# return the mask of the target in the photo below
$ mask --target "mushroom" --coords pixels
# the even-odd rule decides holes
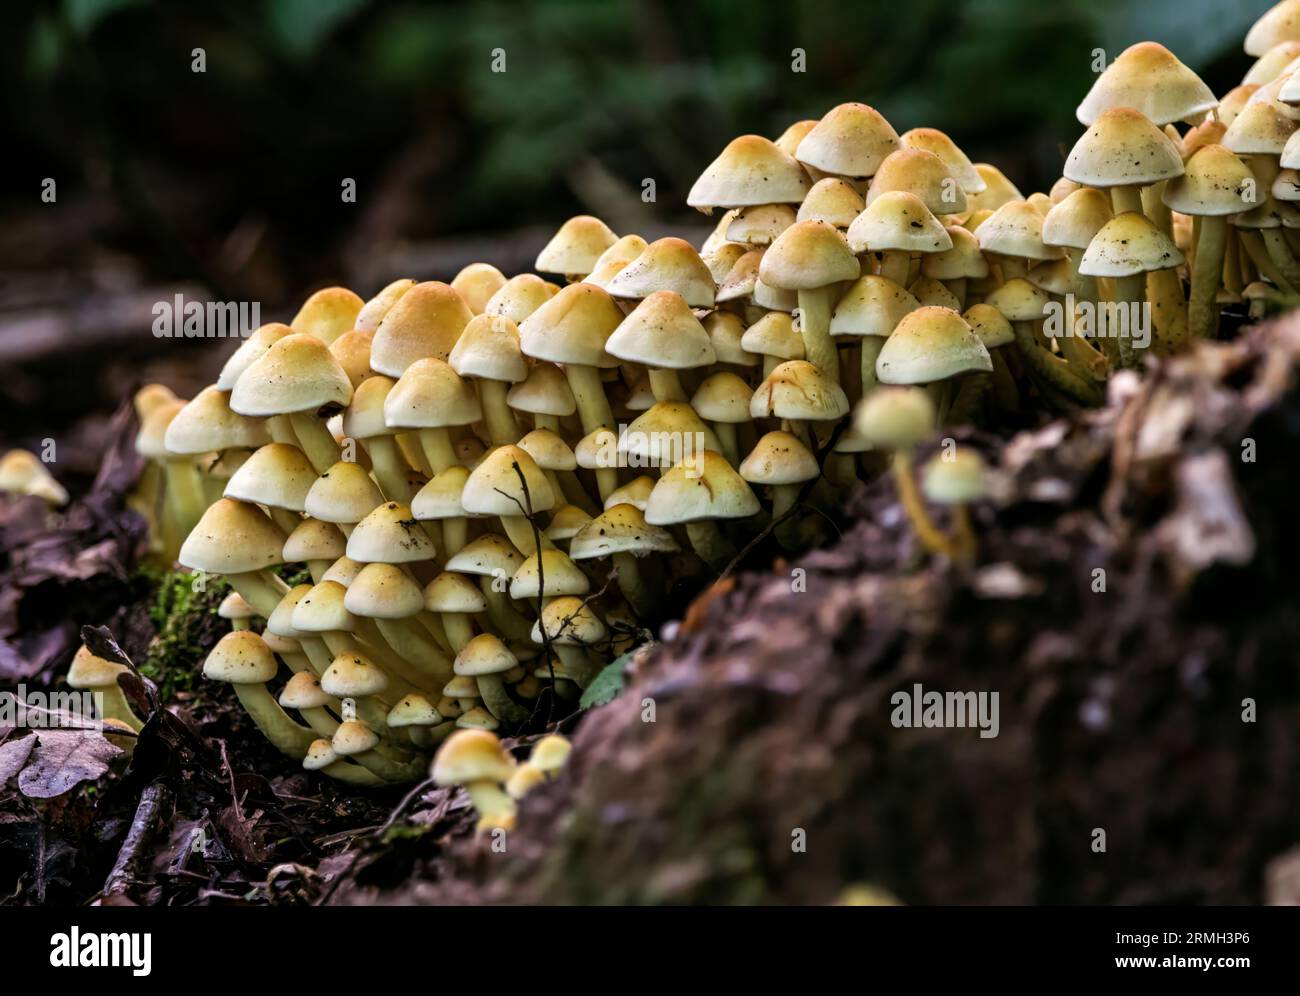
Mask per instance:
[[[231,585],[264,617],[269,617],[287,589],[283,582],[267,568],[284,562],[282,553],[285,537],[268,516],[254,504],[223,498],[210,506],[182,544],[179,555],[179,562],[188,569],[226,576]]]
[[[269,443],[259,448],[230,478],[225,487],[225,498],[266,506],[278,528],[291,534],[301,523],[307,494],[317,477],[314,469],[302,451],[289,444]]]
[[[879,275],[864,275],[849,287],[840,299],[831,317],[829,331],[834,336],[860,336],[860,397],[866,397],[877,385],[876,364],[881,348],[903,317],[921,306],[912,294],[895,282]]]
[[[446,362],[452,348],[473,315],[461,295],[448,285],[437,281],[426,281],[412,286],[399,297],[377,326],[372,344],[371,366],[375,373],[399,379],[413,363],[432,357]]]
[[[741,345],[744,350],[764,356],[762,375],[768,377],[778,365],[789,360],[802,360],[806,357],[803,337],[794,326],[792,316],[782,312],[770,312],[748,327],[742,336]]]
[[[451,677],[451,661],[441,648],[451,644],[435,621],[426,619],[427,625],[422,625],[419,618],[424,609],[423,592],[419,584],[398,565],[387,563],[370,563],[365,566],[346,589],[343,604],[347,611],[360,619],[372,621],[380,638],[401,657],[412,664],[428,687],[438,687]]]
[[[561,596],[551,601],[544,609],[541,617],[532,629],[532,643],[551,647],[559,658],[563,670],[556,669],[552,661],[543,666],[551,669],[551,677],[567,678],[585,689],[600,671],[600,665],[594,661],[588,651],[601,645],[606,639],[608,631],[587,602],[577,596]]]
[[[241,595],[232,591],[223,600],[218,607],[218,613],[219,617],[230,620],[233,631],[244,630],[250,628],[250,620],[256,617],[257,613]]]
[[[519,663],[497,636],[485,633],[474,637],[458,652],[454,663],[455,675],[475,679],[479,696],[488,710],[500,723],[521,724],[529,719],[530,712],[511,699],[501,676]]]
[[[747,383],[733,372],[721,371],[708,376],[699,386],[691,398],[690,404],[697,414],[709,422],[718,440],[722,453],[733,466],[739,465],[739,450],[736,432],[736,425],[747,423],[750,418],[749,410],[753,392]]]
[[[845,103],[832,108],[800,141],[795,154],[798,161],[820,173],[862,181],[874,176],[885,158],[900,147],[899,137],[886,119],[870,106],[862,103]]]
[[[668,530],[647,524],[643,509],[627,503],[616,503],[572,533],[568,555],[575,561],[611,556],[616,570],[619,590],[640,618],[652,618],[657,608],[657,595],[644,578],[639,561],[653,553],[672,553],[680,549]]]
[[[16,449],[7,452],[0,460],[0,492],[8,492],[38,497],[52,507],[62,506],[68,502],[68,493],[50,473],[43,462],[26,450]]]
[[[442,744],[434,758],[431,768],[431,776],[437,785],[444,787],[463,786],[480,816],[479,829],[513,829],[516,811],[515,802],[500,788],[513,775],[516,764],[497,737],[489,731],[462,729],[455,732]]]
[[[450,366],[464,378],[473,378],[476,384],[490,442],[494,445],[512,444],[519,439],[519,430],[507,400],[508,386],[525,381],[528,375],[528,365],[521,351],[519,332],[514,322],[503,316],[479,315],[466,326],[449,357]]]
[[[534,274],[521,274],[509,279],[489,300],[484,308],[483,314],[504,316],[515,322],[517,326],[523,323],[531,314],[557,294],[560,288]]]
[[[763,436],[739,467],[740,474],[748,483],[772,486],[773,499],[773,518],[778,541],[788,550],[796,549],[800,546],[796,523],[792,515],[804,483],[818,479],[822,471],[816,458],[795,435],[782,431],[773,431]]]
[[[313,581],[319,583],[330,566],[345,553],[346,539],[340,529],[334,524],[307,517],[288,535],[281,553],[286,563],[306,563]]]
[[[250,631],[235,631],[222,636],[204,661],[203,672],[205,678],[231,684],[241,704],[262,733],[281,752],[301,760],[316,737],[313,731],[295,722],[285,713],[266,686],[278,673],[278,662],[261,637]]]
[[[355,462],[339,461],[323,472],[309,488],[303,504],[305,513],[313,519],[337,524],[345,536],[350,536],[355,524],[384,502],[383,494],[365,469]]]
[[[341,335],[355,327],[357,318],[364,304],[361,298],[349,289],[335,286],[321,289],[312,294],[303,304],[291,322],[290,327],[294,333],[309,334],[328,345],[334,342]]]
[[[402,278],[390,282],[362,306],[354,322],[354,330],[369,333],[373,333],[387,313],[391,310],[394,304],[409,290],[416,285],[416,281],[409,278]]]
[[[460,270],[450,283],[450,287],[458,293],[465,302],[472,314],[479,315],[483,313],[488,302],[505,283],[506,278],[499,269],[489,263],[476,262],[467,265]]]
[[[409,502],[411,494],[409,479],[410,469],[395,439],[399,429],[414,426],[390,424],[386,421],[387,403],[397,383],[387,376],[376,375],[368,378],[358,386],[344,415],[343,430],[345,436],[356,440],[364,446],[373,466],[374,476],[386,498],[391,501]]]
[[[563,495],[566,500],[585,509],[594,511],[596,506],[576,476],[577,464],[576,455],[559,434],[548,429],[535,429],[519,440],[519,447],[531,456],[544,473],[556,496]]]
[[[1098,380],[1104,378],[1105,366],[1097,361],[1095,352],[1077,332],[1077,305],[1086,302],[1096,305],[1101,299],[1096,279],[1080,273],[1079,268],[1083,253],[1096,235],[1112,217],[1110,201],[1100,190],[1080,186],[1054,205],[1043,218],[1041,234],[1043,244],[1060,248],[1068,260],[1076,308],[1067,309],[1065,335],[1058,343],[1063,353],[1079,372]],[[1118,360],[1118,354],[1106,351],[1112,360]],[[1110,340],[1101,340],[1104,347]]]
[[[441,525],[442,542],[441,547],[444,556],[451,557],[466,544],[468,533],[467,514],[461,503],[461,496],[470,471],[459,464],[449,467],[435,476],[421,488],[412,500],[411,511],[415,518],[421,522],[438,521]]]
[[[870,203],[848,229],[846,242],[854,252],[882,252],[879,275],[904,286],[908,283],[912,252],[927,253],[943,252],[952,248],[952,239],[942,225],[916,195],[902,191],[892,191],[881,195]]]
[[[511,387],[506,398],[508,405],[517,411],[525,412],[531,415],[533,428],[558,432],[561,428],[560,420],[576,413],[576,403],[562,370],[553,363],[537,362],[532,364],[525,380]]]
[[[600,256],[618,241],[616,234],[600,219],[587,215],[580,215],[571,218],[565,222],[540,252],[535,263],[535,268],[541,272],[563,274],[571,283],[580,280],[594,269]]]
[[[976,552],[976,538],[971,526],[968,506],[972,502],[988,497],[985,463],[976,451],[963,447],[958,447],[951,451],[936,454],[923,466],[921,488],[926,498],[935,503],[952,506],[954,537],[950,546],[955,561],[968,565],[973,562]]]
[[[525,558],[504,538],[491,532],[474,539],[456,554],[448,559],[445,566],[447,571],[480,577],[479,588],[487,604],[488,616],[494,630],[513,642],[526,642],[530,637],[531,624],[519,612],[504,589],[498,587],[498,580],[511,578]]]
[[[710,567],[719,572],[726,568],[737,551],[716,524],[718,520],[749,518],[760,511],[758,500],[743,479],[718,452],[704,450],[698,470],[692,463],[682,462],[668,470],[656,485],[645,510],[645,519],[650,525],[666,526],[684,523],[693,548]]]
[[[126,666],[97,656],[83,644],[75,654],[65,680],[71,689],[93,693],[99,720],[120,722],[136,731],[142,729],[144,723],[135,713],[117,681],[119,676],[130,671]]]
[[[693,185],[687,196],[687,204],[707,214],[718,208],[732,208],[771,204],[798,204],[803,200],[811,185],[807,174],[797,161],[771,141],[756,135],[745,135],[732,140],[721,153],[703,172]]]
[[[473,424],[482,417],[482,409],[473,388],[446,362],[437,358],[425,358],[412,363],[388,392],[383,408],[385,423],[391,428],[417,430],[424,455],[435,475],[440,474],[458,461],[450,430],[455,427]]]
[[[531,456],[520,447],[511,445],[495,448],[470,475],[465,483],[460,502],[469,514],[498,516],[512,544],[526,555],[535,552],[538,546],[534,530],[542,527],[532,518],[555,507],[556,499],[548,480]]]
[[[717,358],[708,333],[685,301],[676,291],[662,290],[646,296],[611,334],[605,344],[606,353],[619,359],[647,366],[655,400],[663,402],[686,401],[687,397],[676,371],[699,368],[713,364]]]

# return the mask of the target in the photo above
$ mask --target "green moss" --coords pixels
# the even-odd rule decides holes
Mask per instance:
[[[149,646],[146,659],[140,666],[140,672],[158,684],[163,702],[169,702],[177,691],[190,691],[196,688],[202,660],[219,634],[229,627],[217,614],[218,606],[231,589],[223,579],[207,576],[201,585],[196,585],[196,574],[183,570],[160,572],[154,582],[156,586],[148,613],[157,633]]]

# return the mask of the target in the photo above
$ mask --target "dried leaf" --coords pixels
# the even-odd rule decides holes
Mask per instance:
[[[0,744],[0,786],[5,783],[25,766],[36,741],[35,737],[29,735]]]
[[[19,776],[19,787],[23,794],[33,798],[52,798],[67,792],[81,782],[97,779],[107,771],[109,762],[124,753],[96,732],[44,730],[33,735],[37,742],[27,765]]]

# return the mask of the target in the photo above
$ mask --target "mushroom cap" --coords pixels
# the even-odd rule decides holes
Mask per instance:
[[[374,696],[387,689],[390,680],[384,670],[368,658],[356,651],[336,655],[321,677],[321,686],[326,693],[339,698]]]
[[[537,271],[576,276],[582,276],[591,272],[601,254],[615,243],[618,237],[602,220],[589,215],[577,215],[565,221],[540,252],[535,263]]]
[[[576,402],[562,370],[550,362],[537,362],[532,365],[525,380],[512,386],[507,395],[507,404],[518,411],[563,417],[571,415],[576,411]]]
[[[343,604],[347,611],[358,616],[377,619],[402,619],[417,615],[424,607],[423,591],[418,583],[398,565],[373,563],[365,565],[346,589]]]
[[[357,388],[351,403],[344,414],[342,426],[343,434],[347,437],[363,440],[396,434],[398,430],[385,422],[386,401],[396,384],[391,378],[380,375],[367,377]]]
[[[432,612],[471,614],[487,611],[487,603],[479,587],[462,575],[451,571],[443,571],[426,585],[423,592],[424,608]]]
[[[302,709],[319,708],[329,704],[333,698],[322,689],[319,678],[309,671],[304,670],[297,673],[287,682],[279,697],[279,703],[283,708]]]
[[[1025,199],[1018,188],[995,166],[985,163],[975,163],[974,168],[985,184],[985,190],[971,195],[968,199],[968,209],[971,213],[981,210],[995,210],[1009,201]]]
[[[702,381],[691,398],[690,405],[701,418],[715,422],[737,424],[750,421],[749,408],[753,392],[746,381],[730,371],[721,371],[711,375]]]
[[[547,780],[545,773],[529,763],[525,763],[518,766],[505,785],[505,791],[512,799],[517,800],[521,799],[533,789]]]
[[[327,522],[352,524],[358,522],[383,502],[383,495],[367,471],[359,464],[348,461],[339,461],[331,466],[311,484],[304,499],[303,510],[312,518]]]
[[[753,393],[750,404],[750,415],[754,418],[775,417],[780,419],[830,421],[845,416],[849,410],[849,402],[843,389],[813,364],[803,360],[793,360],[780,363]]]
[[[528,377],[528,364],[522,353],[518,328],[510,318],[497,315],[477,315],[465,328],[450,354],[449,365],[463,377],[477,377],[512,383],[522,382]]]
[[[845,177],[864,178],[873,176],[885,158],[900,147],[898,135],[886,119],[872,107],[861,103],[844,103],[828,111],[800,142],[796,152],[797,160],[824,173]]]
[[[1064,259],[1046,261],[1033,266],[1027,271],[1027,279],[1032,286],[1053,295],[1064,297],[1074,291],[1075,281],[1070,262]]]
[[[494,448],[466,480],[461,496],[461,505],[471,514],[502,516],[522,516],[551,509],[555,503],[555,495],[548,479],[527,451],[516,445],[507,445]]]
[[[575,505],[565,504],[559,506],[553,511],[550,524],[544,533],[552,542],[560,542],[573,538],[592,518],[586,511]]]
[[[904,316],[920,306],[915,297],[904,288],[888,278],[868,274],[859,278],[841,297],[831,317],[830,328],[831,335],[888,336]]]
[[[759,276],[767,285],[784,290],[809,290],[858,278],[860,271],[859,262],[838,230],[826,222],[809,220],[796,223],[787,229],[765,252],[760,263]]]
[[[715,296],[715,303],[720,304],[749,297],[754,291],[764,250],[752,250],[742,255],[731,268],[726,277],[721,283]]]
[[[742,366],[752,366],[760,363],[760,357],[743,349],[742,342],[745,326],[740,316],[728,311],[713,311],[702,321],[708,335],[718,363]]]
[[[482,314],[489,300],[506,283],[506,278],[502,272],[490,263],[476,262],[467,265],[461,269],[449,284],[461,297],[474,315]]]
[[[1242,84],[1260,86],[1273,81],[1296,59],[1300,57],[1300,40],[1281,41],[1272,46],[1258,58],[1242,79]]]
[[[938,306],[960,311],[961,306],[957,297],[941,282],[929,276],[920,276],[907,290],[917,299],[919,306]]]
[[[644,298],[611,334],[605,344],[605,349],[611,356],[659,369],[689,369],[714,364],[716,356],[708,333],[682,297],[674,291],[664,290],[655,292]]]
[[[321,581],[299,597],[291,615],[291,624],[294,630],[302,634],[333,632],[354,632],[357,627],[357,620],[347,609],[345,603],[348,588],[335,581]]]
[[[572,750],[572,746],[568,739],[559,734],[550,734],[539,739],[533,746],[528,763],[541,772],[550,775],[564,767],[568,760]]]
[[[482,410],[475,390],[444,360],[430,357],[415,361],[388,391],[383,407],[383,417],[388,426],[397,429],[422,428],[441,428],[470,424],[482,419]]]
[[[354,389],[371,376],[370,357],[374,332],[354,329],[343,334],[330,345],[330,352],[347,375]]]
[[[500,674],[516,666],[519,662],[499,638],[489,633],[485,633],[476,636],[467,643],[457,655],[454,661],[454,674],[469,677],[476,677],[482,675]]]
[[[357,720],[346,720],[336,729],[331,740],[331,746],[338,756],[345,757],[363,753],[372,749],[380,742],[379,735],[366,724]]]
[[[776,203],[799,204],[811,186],[807,174],[797,161],[769,140],[757,135],[745,135],[732,140],[696,180],[687,196],[687,205],[708,212],[717,207],[727,208]]]
[[[1292,134],[1291,138],[1289,138],[1280,157],[1280,166],[1286,169],[1295,169],[1300,168],[1300,140],[1296,139],[1298,132]]]
[[[383,288],[363,305],[354,322],[354,330],[374,333],[380,322],[400,297],[416,285],[416,281],[409,278],[402,278],[393,281]]]
[[[1025,259],[1036,260],[1058,259],[1062,256],[1059,249],[1045,245],[1042,236],[1044,218],[1029,201],[1008,202],[999,208],[979,226],[977,234],[979,246],[984,251]]]
[[[728,214],[732,217],[724,233],[728,241],[720,249],[730,245],[741,254],[749,247],[770,245],[778,236],[796,222],[796,211],[788,204],[765,204],[740,208]]]
[[[249,629],[226,633],[217,643],[204,661],[203,674],[207,679],[235,684],[263,684],[275,678],[279,667],[276,658],[260,636]]]
[[[1118,107],[1134,109],[1159,126],[1178,121],[1189,121],[1217,106],[1218,101],[1206,84],[1171,52],[1157,42],[1145,41],[1131,46],[1110,63],[1094,82],[1089,92],[1077,109],[1077,119],[1085,126],[1092,125],[1103,112]]]
[[[682,238],[666,237],[650,243],[640,255],[610,280],[607,291],[611,296],[623,298],[645,298],[657,291],[673,291],[680,295],[689,306],[697,308],[713,308],[715,301],[716,286],[708,267],[693,247]]]
[[[772,356],[782,359],[804,359],[805,348],[801,334],[794,326],[792,316],[783,312],[769,312],[746,329],[741,340],[742,348],[752,353]]]
[[[892,191],[905,191],[915,194],[934,215],[946,215],[967,211],[967,198],[964,190],[939,157],[932,152],[923,149],[903,147],[893,152],[883,161],[872,181],[865,200],[867,206],[884,193]]]
[[[646,522],[662,526],[707,519],[746,518],[757,513],[761,507],[749,486],[721,455],[711,450],[705,450],[698,470],[687,462],[679,463],[664,474],[654,488],[645,512]]]
[[[437,281],[425,281],[412,286],[396,300],[376,328],[371,351],[371,367],[375,372],[398,379],[417,360],[432,357],[445,361],[460,335],[473,316],[463,298],[450,285]]]
[[[225,363],[214,386],[219,390],[227,392],[232,390],[239,377],[252,363],[263,355],[276,341],[294,333],[290,327],[282,323],[269,323],[260,327],[242,341]]]
[[[87,690],[116,684],[118,675],[129,672],[126,666],[97,656],[83,644],[75,654],[66,676],[67,685],[76,690]]]
[[[1160,128],[1139,112],[1120,106],[1103,112],[1076,143],[1068,157],[1063,170],[1065,177],[1086,186],[1102,187],[1147,185],[1182,175],[1183,163],[1179,151]]]
[[[1187,160],[1184,175],[1169,181],[1163,194],[1163,201],[1170,208],[1183,214],[1203,216],[1222,216],[1237,213],[1249,206],[1245,198],[1254,185],[1252,171],[1238,156],[1222,145],[1211,144],[1202,147]]]
[[[983,499],[988,493],[985,462],[978,453],[968,448],[957,448],[947,452],[940,452],[927,461],[922,470],[921,488],[927,499],[940,504],[953,504],[966,503]]]
[[[1015,278],[1006,282],[987,296],[984,302],[994,308],[1010,321],[1036,321],[1044,318],[1044,310],[1049,302],[1048,296],[1041,290],[1025,278]]]
[[[469,729],[487,731],[491,731],[499,728],[500,724],[498,720],[482,706],[475,706],[457,717],[454,725],[459,729]],[[478,825],[482,825],[483,817]]]
[[[939,158],[948,172],[967,194],[979,194],[987,188],[986,182],[966,155],[947,134],[937,129],[926,127],[919,127],[900,135],[900,143],[905,148],[920,149],[934,154]]]
[[[138,419],[142,421],[156,408],[165,404],[170,404],[179,400],[172,390],[161,383],[148,383],[139,388],[133,396],[132,403]],[[258,336],[260,329],[242,343],[240,349]],[[284,334],[288,334],[287,326],[280,326],[286,330]]]
[[[1183,254],[1179,251],[1173,241],[1143,215],[1135,212],[1126,212],[1116,216],[1102,228],[1084,253],[1079,266],[1080,273],[1090,276],[1109,277],[1120,277],[1179,266],[1184,262]]]
[[[344,555],[336,560],[324,573],[321,578],[322,581],[335,581],[347,587],[365,565]]]
[[[300,642],[292,638],[280,636],[269,631],[265,631],[262,635],[265,643],[271,651],[278,654],[301,653],[302,649]]]
[[[922,307],[904,317],[882,348],[877,360],[877,374],[883,384],[926,384],[944,380],[966,372],[991,371],[992,365],[987,349],[957,311],[939,307]]]
[[[794,156],[799,143],[819,122],[815,119],[806,119],[795,122],[788,126],[774,142],[776,146],[788,155]]]
[[[411,508],[415,518],[423,521],[450,518],[459,518],[467,515],[461,501],[461,496],[470,474],[469,469],[458,464],[451,466],[434,476],[412,499]]]
[[[67,492],[50,473],[43,462],[30,452],[22,449],[8,451],[0,461],[0,492],[11,492],[39,497],[52,506],[64,505],[68,499]]]
[[[941,223],[916,195],[903,191],[889,191],[874,199],[850,226],[847,233],[848,246],[855,252],[874,251],[941,252],[952,248],[951,238]]]
[[[593,646],[604,640],[608,630],[588,604],[582,599],[575,596],[562,596],[553,600],[543,609],[541,618],[533,627],[532,638],[534,643],[543,643],[541,626],[545,626],[547,634],[552,643],[566,645]]]
[[[231,476],[225,488],[225,497],[299,512],[304,511],[307,494],[317,479],[315,471],[303,453],[295,446],[279,443],[268,443],[253,453]]]
[[[513,576],[510,587],[510,597],[517,600],[564,595],[582,595],[590,591],[590,580],[565,552],[557,549],[548,549],[525,559]]]
[[[1293,167],[1280,170],[1272,185],[1271,192],[1274,198],[1280,201],[1291,202],[1300,201],[1300,175]]]
[[[1245,53],[1252,56],[1261,56],[1280,43],[1300,39],[1300,0],[1280,0],[1256,21],[1247,34],[1244,44]]]
[[[1013,342],[1015,337],[1014,331],[1008,318],[994,306],[984,301],[973,305],[963,314],[963,318],[990,351]]]
[[[507,577],[511,577],[525,558],[503,537],[494,533],[486,533],[474,539],[449,559],[445,566],[447,571],[480,576],[492,576],[499,571]]]
[[[714,434],[687,402],[659,402],[638,416],[617,439],[617,453],[638,457],[644,466],[670,467],[686,455],[704,448],[718,449],[719,444]],[[607,464],[583,462],[594,455],[599,460],[613,456],[606,446],[599,444],[595,453],[577,453],[579,464],[590,469]]]
[[[311,635],[293,626],[293,614],[299,602],[308,594],[314,586],[308,582],[293,587],[284,594],[267,620],[265,632],[290,639],[298,640]]]
[[[487,730],[475,729],[458,729],[445,740],[438,750],[432,763],[431,774],[436,784],[444,787],[479,782],[505,783],[510,777],[517,765],[496,736]]]
[[[812,480],[820,476],[821,471],[816,458],[795,435],[782,431],[773,431],[765,434],[741,463],[739,467],[739,474],[751,484],[782,485],[794,484]]]
[[[952,241],[952,248],[943,252],[922,256],[921,270],[924,276],[937,280],[982,279],[989,275],[989,265],[982,253],[980,241],[973,233],[959,226],[947,226],[946,230]]]
[[[436,553],[433,543],[415,519],[409,506],[395,502],[387,502],[377,507],[356,525],[347,543],[347,555],[350,559],[365,563],[405,563],[433,559]]]
[[[606,291],[588,283],[573,283],[562,289],[519,324],[522,351],[533,358],[557,363],[601,367],[612,366],[617,364],[605,351],[605,341],[623,319],[623,313]]]
[[[909,450],[927,439],[934,431],[937,418],[934,404],[925,390],[912,387],[880,387],[858,404],[855,413],[854,427],[861,436],[874,446],[892,450]]]
[[[347,288],[335,286],[320,289],[308,297],[290,323],[290,327],[294,333],[311,335],[328,345],[334,342],[339,336],[355,327],[356,319],[364,304],[359,296]]]
[[[521,274],[507,280],[485,305],[483,313],[504,316],[520,325],[536,310],[557,294],[560,288],[534,274]]]
[[[641,556],[651,553],[673,553],[680,549],[671,533],[664,529],[647,523],[642,509],[627,503],[609,505],[602,513],[588,522],[572,536],[569,553],[573,561],[610,556],[616,553],[626,552]]]
[[[182,544],[178,559],[184,567],[213,574],[235,574],[260,570],[283,562],[282,552],[285,536],[265,512],[254,504],[222,497],[208,508]]]
[[[1272,103],[1252,100],[1246,104],[1228,127],[1222,139],[1222,144],[1237,155],[1282,155],[1288,141],[1297,128],[1297,122],[1286,116]]]
[[[865,206],[864,198],[849,182],[839,177],[825,177],[813,185],[799,208],[797,215],[797,221],[815,220],[823,222],[845,231]]]
[[[218,615],[222,618],[233,620],[242,620],[256,617],[258,614],[253,608],[238,592],[232,591],[223,599],[218,608]]]
[[[436,708],[425,696],[418,693],[409,693],[401,698],[387,714],[387,725],[391,728],[398,728],[418,726],[435,726],[443,723],[443,718]]]
[[[614,490],[604,499],[603,507],[608,508],[618,504],[629,504],[643,510],[648,503],[649,497],[652,492],[656,479],[643,474]]]
[[[326,406],[347,404],[352,398],[352,385],[346,373],[322,340],[308,334],[293,334],[282,337],[245,369],[233,387],[229,400],[231,410],[243,415],[263,417],[301,412],[314,412]]]
[[[796,292],[775,288],[763,281],[760,276],[756,278],[751,299],[753,305],[763,309],[791,313],[797,308],[797,296]]]
[[[166,431],[170,423],[185,405],[185,401],[177,399],[170,401],[163,401],[152,407],[141,420],[135,443],[136,452],[147,459],[158,460],[166,460],[172,456],[165,446]]]
[[[328,739],[321,738],[312,742],[309,746],[307,753],[302,762],[304,769],[311,771],[320,770],[338,761],[339,757]]]
[[[605,279],[609,279],[625,266],[634,260],[647,248],[648,242],[638,234],[629,234],[622,237],[604,251],[596,261],[595,267],[588,275],[587,282],[595,282],[591,279],[598,270],[610,268]]]
[[[1089,187],[1079,187],[1055,204],[1043,219],[1040,235],[1045,245],[1085,249],[1098,232],[1113,216],[1110,198],[1100,190]],[[1171,183],[1179,182],[1176,178]]]
[[[469,699],[476,699],[479,691],[477,683],[474,679],[467,676],[455,676],[442,687],[442,695],[458,700]]]
[[[228,404],[229,394],[213,386],[204,389],[190,401],[181,407],[167,425],[164,437],[164,446],[169,452],[179,454],[200,454],[232,448],[254,448],[271,441],[264,422],[231,411]]]
[[[312,518],[306,518],[287,537],[282,552],[285,562],[290,563],[327,560],[332,562],[345,554],[346,539],[340,529],[334,524]]]

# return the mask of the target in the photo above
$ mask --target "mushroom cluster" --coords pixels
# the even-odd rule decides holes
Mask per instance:
[[[187,402],[155,384],[138,393],[139,451],[150,463],[138,497],[162,553],[192,570],[225,576],[239,596],[222,609],[234,626],[205,663],[206,676],[232,685],[251,718],[275,745],[308,767],[360,785],[417,779],[440,743],[436,779],[479,785],[475,799],[486,820],[504,819],[516,774],[485,734],[524,727],[543,691],[572,698],[662,610],[671,557],[722,571],[761,532],[796,550],[814,535],[801,511],[836,504],[843,489],[888,470],[922,545],[961,564],[977,556],[967,508],[988,495],[983,464],[976,453],[949,449],[916,472],[911,454],[941,426],[994,420],[1026,409],[1099,404],[1110,372],[1216,333],[1222,307],[1244,301],[1260,309],[1300,288],[1300,137],[1300,0],[1285,0],[1250,31],[1246,51],[1261,57],[1244,84],[1219,101],[1189,68],[1156,42],[1133,45],[1103,71],[1077,111],[1085,128],[1050,192],[1023,196],[995,166],[972,162],[945,133],[925,126],[900,133],[870,105],[847,102],[776,137],[739,136],[702,171],[686,203],[720,219],[700,248],[672,236],[650,242],[585,215],[564,222],[530,272],[509,277],[485,262],[465,267],[450,283],[398,279],[367,300],[340,286],[312,294],[289,324],[266,324],[241,343],[212,385]],[[289,588],[276,570],[304,563],[311,580]]]

